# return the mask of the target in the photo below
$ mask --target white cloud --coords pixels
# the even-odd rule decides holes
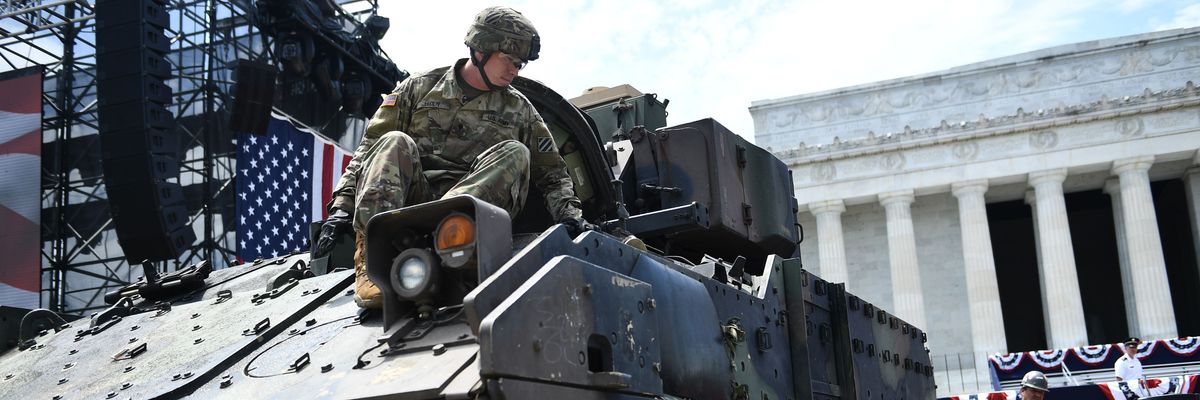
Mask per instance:
[[[747,109],[753,100],[782,97],[934,71],[1059,44],[1068,33],[1084,25],[1080,14],[1097,7],[1112,7],[1111,0],[1031,1],[996,0],[969,2],[948,0],[880,1],[849,1],[845,2],[761,0],[718,2],[612,0],[565,3],[518,2],[510,5],[526,14],[537,26],[543,38],[542,58],[532,64],[521,74],[542,81],[569,98],[592,86],[611,86],[626,83],[671,100],[669,122],[675,124],[712,116],[742,136],[753,137],[753,126]],[[474,2],[423,3],[424,10],[409,4],[393,10],[385,1],[380,12],[392,18],[392,28],[383,46],[400,66],[415,71],[445,65],[467,54],[460,42],[475,13],[492,3]]]
[[[1155,30],[1162,30],[1182,28],[1188,28],[1200,26],[1200,4],[1192,4],[1177,11],[1172,20],[1164,24],[1159,24],[1155,26]]]

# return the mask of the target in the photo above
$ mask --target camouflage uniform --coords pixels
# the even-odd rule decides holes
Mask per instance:
[[[367,221],[377,213],[459,194],[470,194],[505,209],[514,217],[523,205],[530,178],[544,194],[547,210],[556,219],[581,217],[580,202],[574,194],[573,184],[548,128],[524,95],[510,87],[484,93],[465,102],[453,67],[444,67],[410,78],[398,85],[369,123],[362,141],[335,191],[330,207],[349,211],[353,205],[355,231],[364,232]],[[454,67],[460,68],[466,63],[464,58]]]
[[[480,77],[491,90],[465,95],[458,73],[467,64],[464,58],[453,66],[438,69],[404,80],[384,101],[370,122],[361,143],[333,195],[330,211],[337,209],[353,214],[352,224],[356,234],[355,266],[356,270],[355,301],[361,307],[376,308],[381,306],[380,291],[365,275],[365,228],[369,219],[378,213],[454,195],[469,194],[503,208],[513,217],[523,206],[531,178],[544,195],[548,211],[555,220],[581,217],[580,202],[574,194],[573,184],[548,128],[527,99],[514,88],[495,86],[481,70]],[[503,7],[490,7],[478,14],[463,43],[484,57],[478,60],[473,52],[471,63],[480,69],[498,51],[526,61],[538,59],[540,40],[532,23],[517,11]]]

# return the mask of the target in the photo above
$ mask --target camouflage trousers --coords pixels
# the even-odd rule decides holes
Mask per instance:
[[[523,207],[528,190],[530,170],[530,150],[523,144],[514,140],[502,141],[483,151],[473,162],[468,171],[450,171],[450,173],[465,174],[447,189],[440,189],[447,185],[429,182],[429,175],[422,166],[420,153],[414,140],[405,133],[393,131],[385,134],[364,154],[355,199],[354,230],[363,233],[370,218],[379,213],[461,194],[469,194],[504,209],[513,217]]]

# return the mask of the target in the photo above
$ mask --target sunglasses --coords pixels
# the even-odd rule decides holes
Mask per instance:
[[[501,52],[500,55],[505,58],[505,60],[511,63],[516,69],[521,70],[528,64],[528,61],[522,60],[516,57],[510,55],[506,53]]]

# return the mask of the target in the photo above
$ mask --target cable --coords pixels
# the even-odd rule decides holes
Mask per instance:
[[[387,342],[382,342],[378,344],[369,348],[359,355],[357,359],[356,365],[351,368],[354,370],[361,369],[372,363],[363,359],[367,354],[384,345]]]

